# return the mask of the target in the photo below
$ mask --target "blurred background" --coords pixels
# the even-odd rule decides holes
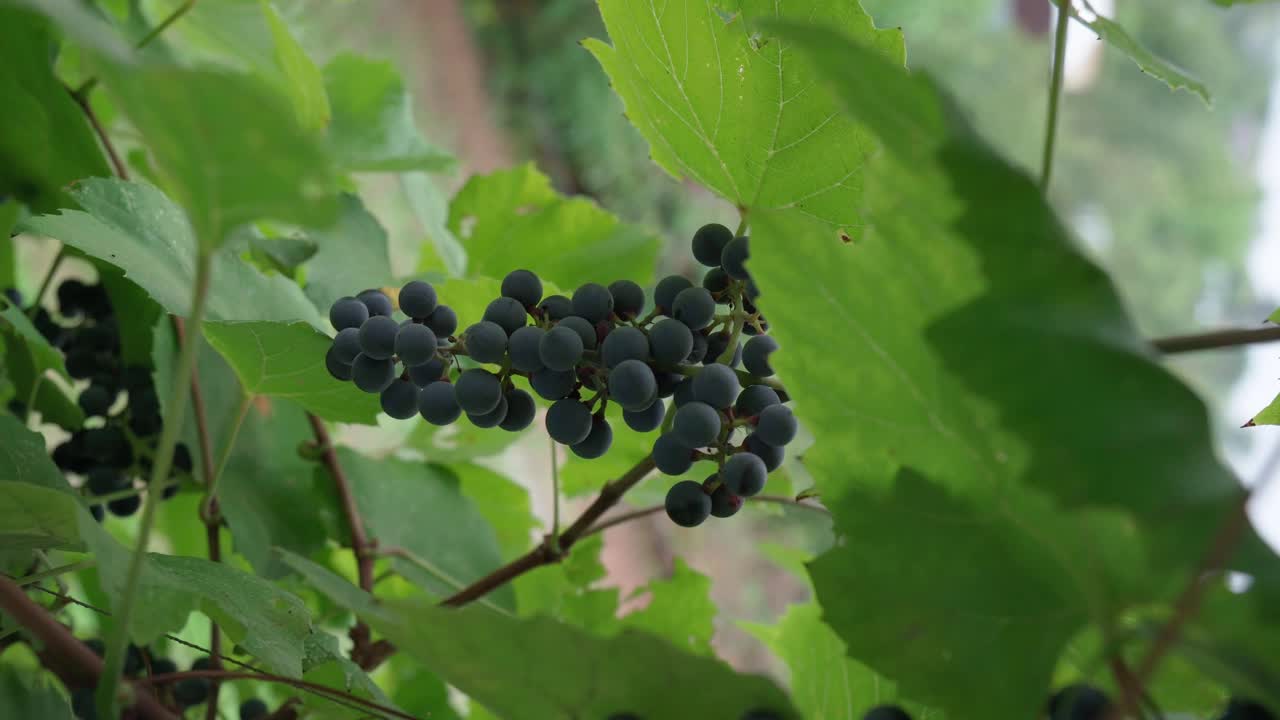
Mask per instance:
[[[1190,92],[1173,92],[1076,24],[1068,36],[1065,89],[1051,200],[1077,233],[1082,249],[1109,270],[1142,334],[1154,337],[1228,326],[1257,327],[1280,305],[1280,2],[1221,8],[1209,0],[1093,0],[1092,8],[1119,21],[1145,45],[1199,77],[1214,94],[1211,108]],[[344,49],[387,59],[400,69],[417,103],[413,113],[428,139],[456,154],[460,164],[452,174],[361,175],[361,193],[391,237],[393,266],[400,275],[443,266],[430,241],[448,199],[470,175],[532,161],[565,194],[588,196],[626,220],[648,226],[667,239],[657,273],[694,271],[686,245],[694,229],[712,219],[736,225],[734,209],[694,185],[674,181],[649,161],[647,145],[628,123],[600,68],[578,41],[606,34],[593,0],[368,0],[324,3],[275,0],[285,17],[320,66]],[[1047,0],[862,0],[880,25],[904,28],[910,67],[933,74],[960,99],[988,139],[1035,175],[1039,168],[1055,11]],[[826,516],[809,510],[769,508],[706,533],[682,533],[664,518],[632,522],[607,531],[604,557],[610,573],[605,582],[629,591],[673,572],[676,553],[710,578],[719,613],[716,646],[723,657],[742,669],[774,671],[768,653],[743,624],[771,621],[808,591],[782,566],[831,542]],[[1193,385],[1211,407],[1221,451],[1249,485],[1280,472],[1280,432],[1239,427],[1280,391],[1280,344],[1174,356],[1169,365]],[[552,516],[551,459],[545,435],[532,432],[481,461],[526,485],[544,522]],[[561,470],[570,509],[585,502],[616,468],[605,459],[595,464],[570,463]],[[347,440],[390,452],[415,428],[388,425],[372,431],[348,431]],[[1256,499],[1254,512],[1264,533],[1280,548],[1280,487]],[[802,491],[812,483],[793,462],[778,492]],[[652,482],[634,500],[638,506],[658,500],[665,489]]]

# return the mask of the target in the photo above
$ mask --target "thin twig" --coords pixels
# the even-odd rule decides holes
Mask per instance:
[[[177,8],[146,35],[137,42],[134,46],[136,50],[141,50],[154,40],[165,30],[195,6],[196,0],[187,0]],[[74,91],[76,95],[87,97],[98,84],[98,77],[89,77]]]
[[[67,91],[79,106],[101,143],[113,167],[115,173],[120,179],[128,180],[129,176],[126,165],[122,160],[99,119],[91,106],[88,96],[68,87]]]
[[[1056,138],[1060,100],[1063,79],[1067,32],[1068,26],[1072,12],[1071,0],[1059,0],[1053,53],[1053,59],[1043,151],[1041,176],[1039,185],[1042,193],[1047,193],[1051,176]]]
[[[582,537],[596,534],[620,524],[662,512],[665,508],[664,504],[656,504],[647,507],[624,512],[601,521],[589,529]],[[785,496],[760,495],[743,499],[744,501],[754,503],[773,503],[802,508],[830,516],[830,511],[824,507]]]
[[[1232,347],[1260,343],[1280,341],[1280,326],[1269,326],[1269,327],[1245,329],[1226,329],[1195,334],[1180,335],[1154,339],[1149,342],[1157,351],[1167,354]]]
[[[93,558],[48,569],[21,577],[11,578],[18,586],[23,587],[47,579],[95,566],[96,562]],[[0,575],[6,577],[8,575]]]
[[[327,686],[268,673],[205,670],[150,675],[139,683],[154,686],[169,684],[190,678],[203,678],[213,680],[247,680],[262,681],[283,684],[332,698],[337,698],[389,716],[406,720],[420,720],[417,716],[409,714],[395,708],[383,705]]]
[[[440,582],[448,586],[454,591],[462,589],[465,585],[427,560],[406,548],[397,546],[383,546],[376,549],[377,556],[398,558],[420,569]],[[480,602],[496,612],[511,616],[510,612],[485,598],[481,598]]]
[[[220,523],[205,521],[205,525],[209,559],[215,563],[221,562],[220,533]],[[222,647],[221,632],[218,623],[210,618],[210,650],[209,657],[212,664],[212,669],[219,670],[223,669],[220,658]],[[220,692],[220,682],[215,679],[210,683],[209,696],[207,701],[206,720],[218,720],[218,708]]]
[[[556,543],[542,542],[522,556],[482,578],[442,602],[443,606],[460,607],[472,602],[534,568],[559,561],[575,542],[585,536],[590,527],[628,491],[656,467],[651,457],[647,456],[618,478],[607,484],[596,498],[558,538]]]
[[[28,317],[34,317],[40,308],[42,299],[47,292],[51,284],[58,269],[67,255],[67,245],[64,243],[60,245],[58,252],[51,262],[37,290],[32,304],[26,311]]]
[[[375,583],[373,573],[375,558],[356,502],[349,482],[339,461],[330,436],[322,420],[314,414],[308,413],[308,418],[324,465],[333,479],[338,493],[340,502],[351,536],[352,549],[356,559],[359,585],[362,589],[371,594]],[[364,669],[368,659],[365,655],[371,639],[370,629],[366,623],[358,620],[350,633],[353,642],[352,659]]]
[[[43,649],[39,654],[41,661],[63,680],[68,687],[92,688],[99,683],[104,670],[102,660],[51,615],[28,597],[21,587],[8,578],[0,575],[0,607],[30,634],[39,640]],[[135,683],[134,706],[139,716],[148,720],[177,720],[177,716],[163,707],[155,696]]]

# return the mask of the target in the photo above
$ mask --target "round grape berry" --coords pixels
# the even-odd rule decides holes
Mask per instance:
[[[252,698],[243,702],[239,708],[239,720],[266,720],[270,715],[270,710],[266,703],[260,699],[256,698]]]
[[[395,353],[396,338],[400,328],[399,324],[389,316],[381,315],[373,315],[360,327],[359,338],[362,353],[369,357],[380,360],[391,358]]]
[[[424,324],[431,329],[438,339],[442,339],[453,336],[458,326],[458,319],[455,311],[449,306],[440,304],[425,320]]]
[[[560,320],[557,327],[564,327],[572,330],[577,333],[582,341],[584,349],[596,349],[598,342],[598,337],[596,326],[584,318],[575,315],[571,315]]]
[[[175,446],[172,458],[172,467],[174,471],[190,474],[193,469],[193,460],[188,446],[184,443],[178,443]]]
[[[536,326],[531,325],[520,328],[511,334],[509,341],[509,351],[512,367],[522,372],[532,373],[543,369],[544,365],[540,355],[540,343],[545,333],[543,329]]]
[[[470,369],[461,373],[455,385],[456,398],[461,409],[469,415],[482,416],[493,411],[503,400],[502,386],[497,376],[483,369]]]
[[[710,493],[711,505],[711,515],[718,518],[727,518],[736,514],[741,508],[744,503],[741,497],[733,494],[722,482]],[[717,479],[718,475],[712,474],[704,483],[704,488]]]
[[[871,709],[863,716],[863,720],[912,720],[909,714],[904,710],[897,706],[891,705],[882,705]]]
[[[348,381],[352,379],[353,373],[353,362],[345,363],[340,360],[337,356],[337,347],[331,347],[326,353],[325,360],[326,368],[332,377],[340,381]]]
[[[688,326],[676,319],[666,318],[654,324],[649,331],[649,350],[655,361],[661,365],[674,366],[686,360],[691,354],[695,345],[694,337]]]
[[[509,335],[527,324],[527,313],[525,307],[518,300],[508,297],[500,297],[490,302],[483,315],[483,320],[495,323]]]
[[[361,390],[368,393],[380,393],[388,387],[395,378],[395,365],[392,360],[375,358],[363,353],[358,355],[350,368],[352,381]]]
[[[425,387],[443,378],[448,362],[444,359],[438,357],[422,365],[412,366],[407,368],[410,380],[420,387]]]
[[[403,379],[395,379],[380,395],[380,404],[383,412],[394,419],[409,419],[418,413],[419,397],[420,390],[412,381]]]
[[[128,517],[136,513],[141,506],[142,498],[138,494],[111,500],[106,503],[107,509],[110,513],[118,517]]]
[[[85,449],[87,454],[102,464],[124,469],[128,467],[133,463],[134,453],[127,437],[122,429],[112,424],[104,427],[87,430],[84,435]]]
[[[573,314],[585,319],[593,324],[608,320],[613,310],[613,298],[608,289],[596,283],[586,283],[573,292],[572,300]]]
[[[722,427],[721,415],[713,407],[701,402],[691,402],[678,409],[673,420],[671,435],[687,447],[691,449],[709,446],[716,443]]]
[[[527,392],[521,389],[511,389],[506,393],[507,411],[505,417],[499,426],[504,430],[514,432],[523,430],[533,423],[537,409],[533,397]]]
[[[697,364],[703,362],[706,357],[709,347],[707,338],[701,333],[693,333],[692,336],[693,343],[692,348],[683,362],[686,364]]]
[[[542,364],[547,368],[554,371],[570,371],[581,359],[584,351],[584,347],[581,335],[573,329],[564,325],[562,320],[562,324],[553,327],[540,338],[538,349],[538,354]]]
[[[749,250],[749,237],[736,237],[724,246],[721,257],[721,264],[729,275],[735,279],[746,280],[749,276],[745,265],[750,255]]]
[[[643,362],[648,360],[649,352],[649,339],[639,328],[624,326],[615,329],[607,336],[601,346],[602,357],[606,367],[612,368],[626,360],[637,360]]]
[[[508,336],[505,330],[498,324],[488,320],[484,320],[468,327],[464,334],[464,341],[467,352],[476,362],[485,363],[501,363],[506,356],[508,341]]]
[[[613,298],[615,314],[624,319],[634,318],[639,315],[645,305],[645,294],[643,289],[635,282],[628,280],[619,280],[609,285],[608,290]]]
[[[681,275],[670,275],[659,281],[654,290],[654,301],[660,312],[670,315],[673,305],[678,294],[693,285],[691,281]]]
[[[105,416],[115,399],[115,393],[102,385],[92,384],[79,395],[78,404],[87,417]]]
[[[675,483],[669,490],[665,499],[665,509],[668,516],[673,522],[682,527],[694,527],[699,525],[707,519],[711,512],[712,501],[699,483],[689,480],[685,480]]]
[[[613,435],[611,425],[603,416],[597,416],[593,418],[591,429],[587,436],[580,442],[570,446],[570,450],[576,455],[585,459],[595,459],[604,455],[612,445]]]
[[[736,417],[749,417],[756,416],[767,407],[781,403],[780,399],[774,389],[762,384],[756,384],[744,387],[738,396],[734,406]]]
[[[670,475],[681,475],[692,467],[694,456],[693,452],[670,433],[658,437],[654,444],[651,454],[656,467],[660,472]]]
[[[664,403],[658,399],[647,408],[638,411],[624,410],[623,415],[624,423],[634,431],[644,433],[657,429],[661,424],[665,416],[666,408]]]
[[[440,426],[448,425],[456,421],[463,412],[457,401],[454,386],[448,382],[438,381],[426,386],[420,394],[418,408],[420,415],[429,423]]]
[[[706,366],[692,378],[694,396],[696,400],[706,403],[717,409],[725,409],[730,407],[740,392],[741,386],[736,374],[730,367],[720,364],[711,364]]]
[[[753,434],[747,436],[743,444],[743,450],[760,458],[764,463],[767,471],[771,472],[780,467],[785,457],[785,448],[771,446],[763,442]]]
[[[657,382],[652,370],[644,363],[638,360],[626,360],[615,367],[609,372],[608,379],[609,397],[620,405],[625,410],[645,409],[657,398]]]
[[[339,362],[350,365],[361,351],[359,339],[359,328],[344,328],[338,332],[333,341],[333,346],[335,357]]]
[[[702,282],[702,287],[713,294],[717,294],[722,293],[727,290],[732,280],[722,267],[715,267],[705,273]],[[719,300],[722,302],[728,302],[727,296]]]
[[[672,311],[673,317],[688,326],[692,330],[700,330],[710,325],[715,316],[716,304],[709,291],[700,287],[690,287],[680,292],[673,302]]]
[[[546,414],[545,423],[549,435],[557,442],[572,446],[585,440],[592,430],[593,421],[591,412],[587,406],[581,402],[573,399],[565,398],[553,403]]]
[[[345,296],[334,302],[329,311],[329,319],[335,330],[340,331],[349,328],[359,328],[368,318],[370,314],[367,306],[362,302],[351,296]]]
[[[104,466],[99,466],[90,470],[86,480],[86,486],[92,495],[98,496],[120,491],[129,487],[129,480],[125,473],[118,469]]]
[[[395,340],[395,353],[401,362],[408,367],[413,367],[425,364],[431,361],[435,356],[438,345],[436,336],[427,326],[413,323],[408,323],[400,327]]]
[[[784,405],[779,404],[770,406],[761,411],[758,417],[754,434],[760,441],[775,447],[785,446],[793,440],[798,430],[798,423],[791,409]]]
[[[769,362],[769,356],[778,349],[778,342],[769,335],[757,335],[746,342],[743,349],[742,360],[744,369],[753,375],[760,377],[767,377],[773,375],[774,371]]]
[[[732,231],[724,225],[716,223],[710,223],[703,226],[696,231],[692,240],[692,251],[696,260],[703,265],[714,268],[721,264],[721,257],[725,246],[734,239]]]
[[[508,411],[509,405],[505,395],[500,398],[499,403],[494,409],[487,413],[478,415],[468,413],[467,418],[477,427],[486,429],[496,427],[502,423],[505,419]]]
[[[672,394],[673,401],[676,408],[679,408],[690,402],[694,401],[693,385],[692,378],[688,378],[677,384]]]
[[[1085,684],[1073,684],[1062,688],[1052,695],[1048,702],[1048,712],[1050,720],[1103,720],[1111,709],[1111,703],[1107,694],[1095,687]]]
[[[437,293],[433,286],[426,282],[418,280],[414,280],[405,284],[401,289],[398,297],[400,308],[410,318],[421,320],[430,316],[437,308],[438,302]]]
[[[537,306],[542,298],[543,286],[541,281],[535,273],[524,269],[518,269],[512,271],[505,276],[501,285],[501,292],[502,296],[516,300],[525,308],[531,308]]]
[[[708,347],[703,361],[708,364],[716,362],[728,347],[732,337],[730,333],[726,331],[718,331],[707,336]]]
[[[750,453],[740,452],[730,456],[721,470],[721,480],[733,494],[743,497],[749,497],[758,494],[763,488],[767,480],[768,471],[762,459]]]
[[[561,371],[545,369],[533,373],[530,377],[530,385],[539,396],[546,400],[554,401],[564,398],[570,394],[577,384],[577,375],[571,371]]]
[[[393,314],[394,308],[389,298],[380,289],[366,289],[356,296],[358,300],[365,304],[368,309],[370,316],[384,316],[389,317]]]
[[[544,298],[538,306],[546,319],[553,321],[559,321],[573,314],[572,303],[570,299],[562,295],[553,295]]]
[[[658,392],[658,398],[664,398],[671,397],[674,393],[677,386],[685,381],[686,377],[680,373],[659,370],[655,370],[655,376],[657,380]]]

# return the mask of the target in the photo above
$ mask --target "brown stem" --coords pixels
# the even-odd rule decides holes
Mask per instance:
[[[67,91],[80,108],[100,141],[113,167],[115,173],[120,179],[129,180],[127,168],[122,160],[103,126],[93,110],[89,100],[88,93],[82,93],[67,87]]]
[[[664,510],[664,504],[658,504],[633,510],[616,515],[602,521],[591,527],[582,537],[586,537],[603,531],[620,524],[658,513]],[[803,502],[799,499],[783,496],[761,495],[743,499],[748,502],[780,504],[807,509],[830,516],[830,511],[819,505]]]
[[[442,601],[441,605],[451,607],[461,607],[485,595],[528,571],[540,566],[558,562],[577,540],[588,535],[590,527],[627,492],[655,467],[651,456],[646,456],[619,478],[607,484],[587,509],[557,538],[550,538],[524,555],[491,573]]]
[[[152,675],[139,683],[156,686],[173,683],[190,678],[196,679],[202,678],[214,681],[241,680],[252,680],[284,684],[324,696],[329,699],[339,701],[345,704],[358,705],[388,716],[408,720],[420,720],[415,716],[404,712],[327,686],[287,677],[260,672],[251,672],[199,670]]]
[[[39,654],[42,663],[56,674],[69,687],[91,688],[96,686],[103,669],[103,661],[74,636],[51,615],[29,598],[19,586],[7,577],[0,576],[0,607],[39,641],[43,649]],[[140,717],[149,720],[178,720],[177,716],[164,708],[153,694],[142,689],[141,683],[134,683],[134,707]]]
[[[1202,333],[1166,337],[1152,340],[1151,344],[1157,351],[1167,354],[1171,354],[1202,350],[1232,347],[1251,344],[1280,341],[1280,326],[1246,329],[1226,329]]]
[[[1133,712],[1144,689],[1162,660],[1174,647],[1184,626],[1197,612],[1210,580],[1223,569],[1230,554],[1248,527],[1247,503],[1250,495],[1243,492],[1241,498],[1233,504],[1215,535],[1207,552],[1175,602],[1170,619],[1162,626],[1135,670],[1129,687],[1124,687],[1119,701],[1109,716],[1109,720],[1120,720]]]
[[[374,576],[373,572],[375,556],[365,531],[362,519],[348,480],[340,464],[327,429],[321,419],[314,414],[308,413],[308,419],[312,427],[317,446],[321,453],[321,460],[333,479],[339,496],[340,503],[350,531],[352,548],[357,564],[359,586],[371,595],[374,587]],[[353,642],[352,659],[364,669],[368,660],[366,656],[371,639],[370,628],[362,621],[358,621],[349,634]]]
[[[205,524],[209,558],[213,563],[221,562],[220,541],[220,524],[216,521],[210,522],[206,519]],[[210,626],[210,651],[208,656],[215,671],[224,669],[221,662],[222,642],[221,633],[218,624],[211,619]],[[220,683],[215,679],[210,685],[209,696],[206,709],[206,720],[218,720],[218,709],[220,690]]]

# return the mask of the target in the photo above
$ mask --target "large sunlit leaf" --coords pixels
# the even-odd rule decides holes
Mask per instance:
[[[469,274],[500,278],[516,268],[529,269],[563,288],[574,288],[587,281],[607,284],[622,277],[645,283],[651,276],[659,241],[650,231],[624,223],[586,198],[567,198],[558,194],[550,185],[550,180],[531,163],[471,179],[458,193],[450,206],[448,227],[466,249]]]
[[[776,16],[793,16],[845,32],[901,64],[904,54],[901,32],[875,29],[857,2],[777,3],[767,0],[716,3],[699,0],[600,0],[600,9],[608,31],[610,45],[594,39],[584,43],[605,69],[626,106],[627,116],[649,143],[653,160],[677,178],[690,178],[739,206],[756,210],[786,211],[820,222],[833,236],[839,231],[852,236],[861,235],[866,220],[858,213],[863,201],[866,161],[879,145],[826,94],[815,90],[816,77],[807,65],[797,62],[785,43],[756,33],[751,22]]]
[[[85,512],[73,494],[37,484],[0,480],[0,545],[6,553],[42,549],[81,549],[77,520],[78,513]]]
[[[203,327],[210,344],[232,365],[246,393],[290,400],[321,417],[335,421],[374,424],[379,410],[377,396],[362,392],[351,383],[337,380],[330,375],[325,366],[325,355],[331,343],[331,339],[306,323],[236,322],[210,322]]]
[[[768,679],[737,674],[719,660],[683,652],[662,639],[633,629],[605,639],[544,616],[522,619],[509,617],[480,606],[454,610],[411,601],[374,601],[367,594],[322,568],[295,556],[285,560],[317,589],[354,612],[407,653],[498,716],[537,720],[559,720],[566,717],[605,717],[625,711],[652,718],[738,718],[753,709],[772,709],[779,718],[798,718],[785,697]]]
[[[181,209],[156,188],[146,183],[96,178],[77,183],[70,192],[84,210],[64,210],[59,213],[29,218],[19,226],[29,232],[51,236],[120,269],[171,314],[189,316],[195,273],[197,246],[193,231]],[[230,253],[217,253],[214,258],[211,289],[207,301],[207,317],[212,320],[233,321],[306,321],[318,328],[328,326],[297,285],[280,275],[267,276]]]
[[[37,211],[46,212],[70,203],[62,188],[75,180],[89,176],[108,176],[110,171],[85,118],[68,91],[54,74],[52,65],[53,39],[48,21],[31,12],[11,6],[0,6],[0,95],[5,98],[6,109],[0,116],[0,195],[12,195]]]

